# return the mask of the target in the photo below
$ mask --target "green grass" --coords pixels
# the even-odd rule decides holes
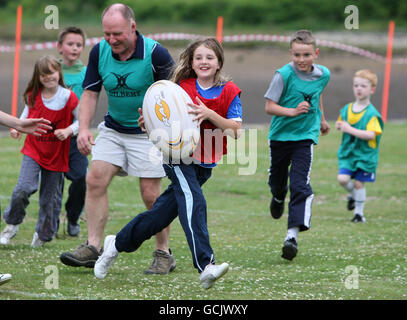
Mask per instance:
[[[267,185],[268,167],[267,129],[257,130],[257,169],[253,175],[239,175],[239,170],[249,165],[225,162],[213,171],[213,176],[204,187],[208,208],[208,226],[214,251],[218,262],[228,261],[232,269],[207,292],[201,288],[197,273],[193,266],[190,252],[178,218],[172,224],[170,242],[177,264],[175,271],[166,276],[147,276],[142,273],[151,264],[154,239],[147,240],[137,252],[120,254],[105,280],[96,280],[92,269],[67,267],[58,260],[62,252],[72,250],[86,239],[86,222],[82,221],[80,238],[63,237],[56,239],[39,249],[31,249],[30,244],[37,219],[38,205],[38,193],[32,196],[26,217],[17,236],[9,247],[0,247],[1,273],[12,273],[12,281],[0,287],[0,299],[168,299],[172,300],[275,299],[330,299],[407,299],[407,278],[406,274],[407,223],[405,210],[407,197],[407,150],[403,145],[407,138],[406,127],[404,123],[386,123],[382,144],[376,183],[367,185],[367,202],[365,208],[366,224],[354,224],[350,222],[352,214],[346,210],[346,194],[336,181],[337,164],[336,153],[341,135],[333,129],[329,135],[320,139],[320,144],[315,148],[311,182],[315,194],[311,230],[299,234],[299,254],[291,263],[280,258],[281,250],[286,231],[287,213],[279,220],[273,220],[269,213],[270,192]],[[110,214],[105,235],[117,233],[130,219],[143,210],[137,179],[116,177],[109,188]],[[0,138],[0,200],[3,209],[7,206],[19,173],[21,158],[20,150],[22,143],[6,138]],[[51,276],[57,276],[56,289],[46,289]],[[346,283],[357,278],[358,289],[348,289]],[[349,267],[357,270],[357,274],[347,271]],[[169,184],[163,179],[163,189]],[[52,273],[46,272],[51,265]]]

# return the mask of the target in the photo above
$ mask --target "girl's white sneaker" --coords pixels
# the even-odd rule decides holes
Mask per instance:
[[[11,280],[12,277],[11,274],[0,274],[0,285],[1,285]]]
[[[39,237],[37,232],[35,232],[33,236],[32,242],[31,245],[32,248],[38,248],[43,246],[45,242],[46,241],[42,241]]]
[[[211,288],[217,280],[223,276],[225,274],[226,274],[229,269],[229,265],[226,263],[222,263],[221,265],[209,264],[206,267],[200,276],[200,280],[204,288],[207,289]]]
[[[109,268],[110,268],[117,257],[118,256],[118,252],[115,246],[115,242],[116,236],[112,235],[110,235],[105,238],[103,251],[102,255],[100,255],[94,266],[94,274],[96,278],[101,279],[105,278],[108,272]]]
[[[0,236],[0,244],[4,245],[8,245],[10,244],[10,240],[15,237],[18,231],[19,227],[20,226],[16,225],[7,224]]]

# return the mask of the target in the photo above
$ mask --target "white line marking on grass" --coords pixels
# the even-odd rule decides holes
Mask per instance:
[[[222,214],[233,215],[258,216],[269,216],[269,211],[259,212],[235,211],[213,209],[208,208],[208,213]],[[140,204],[138,203],[132,204],[114,201],[111,206],[114,206],[124,208],[140,208],[144,211],[146,210],[144,204]],[[340,217],[324,216],[320,215],[316,212],[313,217],[313,220],[318,219],[324,220],[328,220],[347,221],[349,217]],[[370,221],[378,222],[378,221],[382,222],[397,223],[407,224],[407,220],[396,219],[392,219],[372,217]],[[5,196],[0,194],[0,199],[6,199],[10,200],[12,198],[9,196]],[[38,199],[30,199],[38,202]]]
[[[61,295],[52,295],[54,294],[49,295],[44,293],[35,293],[22,291],[12,290],[6,290],[2,289],[1,288],[0,293],[11,294],[21,295],[22,296],[34,298],[56,299],[62,299],[75,300],[78,298],[76,297],[68,297]]]

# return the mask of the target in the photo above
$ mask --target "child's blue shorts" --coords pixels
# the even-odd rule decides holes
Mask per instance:
[[[354,179],[361,182],[374,182],[376,177],[375,173],[372,173],[366,172],[360,169],[358,169],[355,171],[350,170],[345,168],[340,168],[338,174],[341,174],[350,175],[352,179]]]

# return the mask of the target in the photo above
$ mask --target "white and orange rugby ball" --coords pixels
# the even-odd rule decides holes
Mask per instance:
[[[142,109],[146,128],[149,138],[158,149],[166,156],[174,160],[185,159],[191,155],[199,142],[200,132],[197,121],[193,121],[194,115],[188,113],[189,106],[186,103],[193,103],[188,94],[178,85],[171,81],[165,80],[161,80],[152,84],[147,91],[144,97]]]

